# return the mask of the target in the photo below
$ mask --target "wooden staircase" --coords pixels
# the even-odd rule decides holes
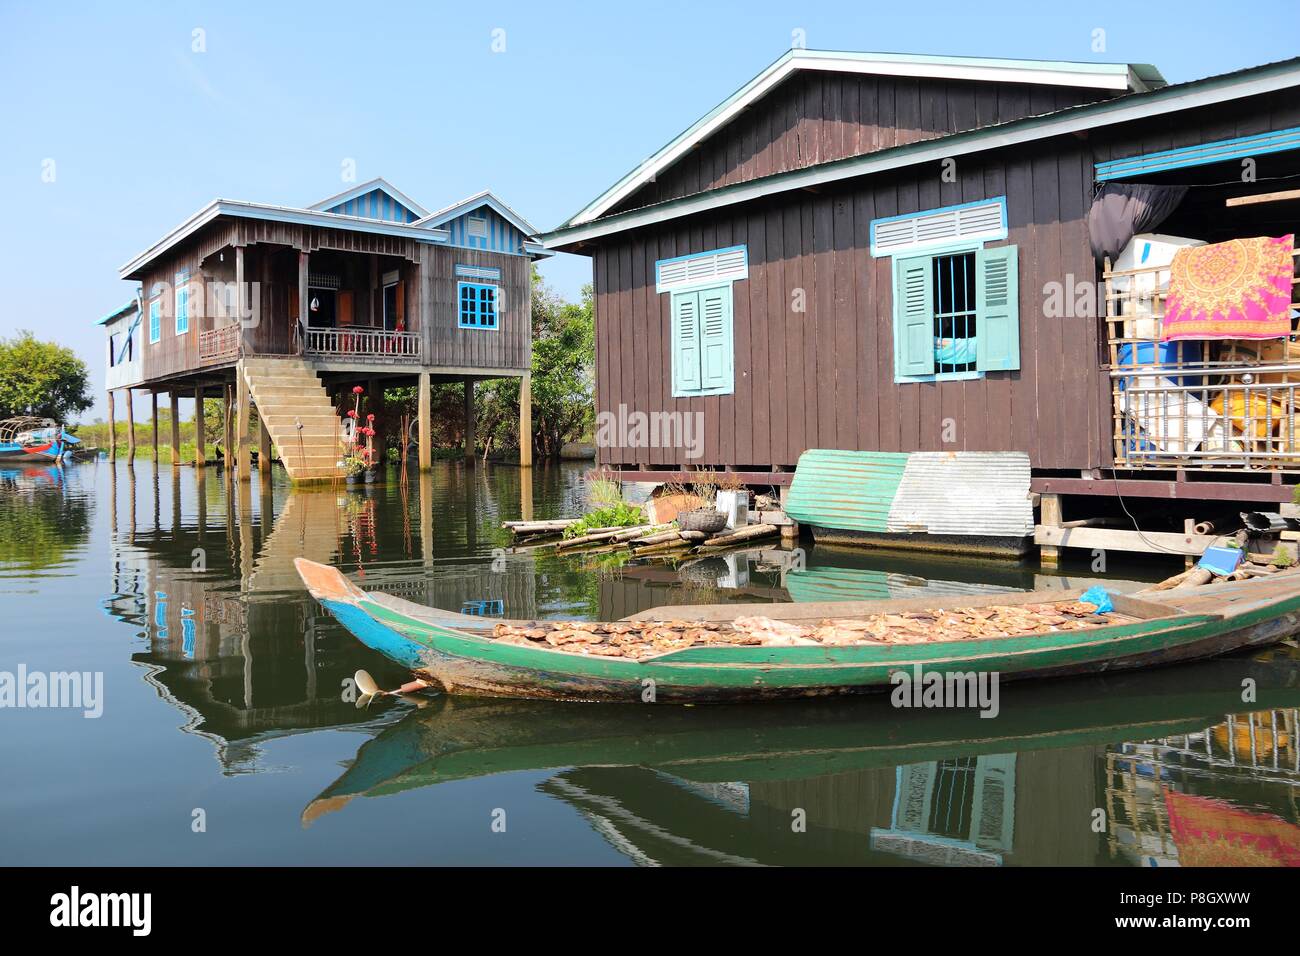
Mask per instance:
[[[242,361],[243,374],[260,418],[264,422],[289,477],[295,482],[331,480],[339,473],[337,465],[342,455],[339,435],[340,423],[326,391],[312,366],[301,358],[250,358]]]

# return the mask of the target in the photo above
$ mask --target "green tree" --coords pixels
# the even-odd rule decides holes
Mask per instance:
[[[64,421],[72,415],[90,407],[93,401],[89,393],[89,373],[85,364],[70,348],[37,340],[30,331],[21,331],[12,339],[0,339],[0,419],[28,414]]]

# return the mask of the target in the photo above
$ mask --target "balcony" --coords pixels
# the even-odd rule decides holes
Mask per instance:
[[[199,332],[199,365],[204,366],[238,359],[241,343],[241,327],[237,324]]]
[[[1113,407],[1112,436],[1116,468],[1300,472],[1300,341],[1296,341],[1296,300],[1293,286],[1291,339],[1162,341],[1162,326],[1170,275],[1169,266],[1117,271],[1107,263],[1103,274],[1106,340]]]
[[[369,360],[400,362],[417,362],[420,357],[420,338],[419,333],[345,327],[329,329],[307,329],[304,334],[304,352],[312,356],[336,358],[363,358]]]

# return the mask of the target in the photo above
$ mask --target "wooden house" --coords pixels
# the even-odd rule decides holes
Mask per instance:
[[[1124,345],[1156,344],[1169,266],[1120,269],[1096,251],[1089,213],[1102,194],[1135,184],[1178,186],[1183,197],[1157,231],[1206,241],[1294,233],[1300,220],[1300,58],[1170,86],[1152,66],[791,50],[541,240],[547,247],[592,257],[597,321],[597,409],[613,417],[693,416],[704,425],[702,443],[644,440],[647,430],[610,429],[598,460],[636,480],[661,480],[702,466],[736,471],[753,484],[783,485],[809,448],[901,453],[1024,452],[1039,494],[1289,501],[1300,454],[1293,422],[1297,356],[1206,353],[1177,379],[1137,376],[1118,359]],[[1222,441],[1173,441],[1166,418],[1183,425],[1219,400]],[[1148,279],[1155,322],[1137,327],[1128,311]],[[1159,409],[1134,423],[1138,399]]]
[[[169,393],[176,421],[179,397],[224,395],[235,420],[225,432],[241,478],[249,476],[249,402],[258,407],[263,455],[273,442],[292,478],[305,481],[332,477],[340,454],[337,397],[359,383],[376,398],[387,385],[418,385],[420,467],[430,465],[429,387],[433,382],[462,381],[466,384],[467,457],[473,459],[473,381],[501,377],[521,378],[521,419],[528,420],[531,353],[531,263],[550,253],[535,241],[532,225],[486,190],[438,211],[428,210],[380,178],[302,208],[215,199],[122,267],[119,275],[140,285],[135,324],[138,372],[129,383],[110,375],[110,415],[112,390],[136,388]],[[108,326],[110,336],[118,334],[121,317]],[[527,442],[520,454],[531,465]]]

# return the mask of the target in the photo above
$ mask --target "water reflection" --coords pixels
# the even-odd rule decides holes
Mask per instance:
[[[961,594],[1079,585],[1087,576],[1042,575],[1032,566],[770,545],[674,567],[601,556],[558,557],[544,549],[508,550],[502,519],[565,517],[578,507],[581,467],[477,468],[442,462],[431,472],[377,486],[294,491],[278,479],[234,485],[221,471],[102,465],[0,472],[0,578],[18,613],[39,613],[32,590],[54,577],[106,572],[97,616],[68,608],[74,627],[42,636],[48,647],[74,646],[80,632],[136,641],[119,654],[144,672],[131,686],[157,695],[178,715],[185,742],[215,756],[218,779],[293,770],[289,811],[256,813],[257,846],[242,858],[291,863],[323,832],[338,847],[377,822],[365,807],[383,805],[386,823],[435,819],[442,791],[480,781],[492,804],[558,809],[599,844],[580,860],[656,864],[871,863],[881,865],[1300,863],[1296,788],[1300,783],[1299,656],[1293,649],[1117,677],[1003,687],[1001,715],[893,710],[884,698],[728,707],[596,706],[432,698],[419,708],[389,700],[358,710],[345,692],[348,677],[363,666],[389,685],[406,677],[356,641],[303,592],[291,562],[297,555],[339,566],[369,587],[442,608],[472,607],[513,617],[614,619],[660,605],[728,601],[814,601]],[[556,859],[570,859],[572,839],[556,829],[530,835]],[[69,761],[84,741],[53,736],[48,761]],[[1128,568],[1107,580],[1164,577],[1168,568]],[[152,790],[168,773],[157,765],[141,772],[141,785]],[[1243,711],[1240,687],[1249,676],[1259,696]],[[202,788],[206,771],[190,770],[181,789]],[[285,765],[285,744],[313,740]],[[138,723],[115,725],[124,738],[140,731]],[[25,812],[40,821],[43,809],[34,797]],[[142,722],[150,710],[114,709]],[[478,846],[473,860],[501,851]]]

